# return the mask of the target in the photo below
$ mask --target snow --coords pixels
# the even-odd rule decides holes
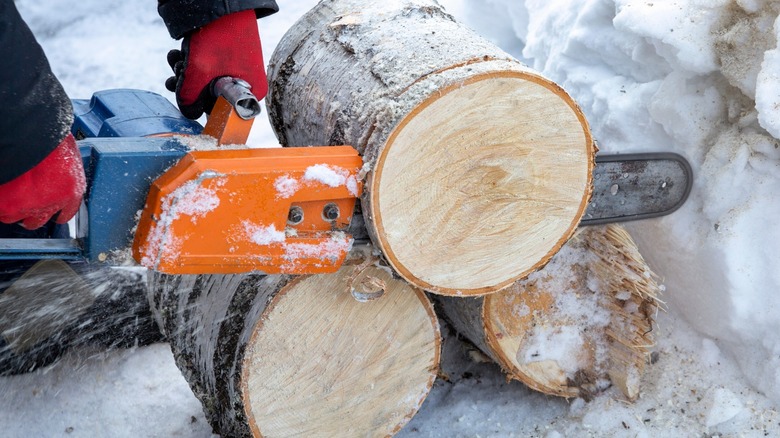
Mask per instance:
[[[534,362],[554,361],[568,379],[573,379],[578,370],[594,368],[588,364],[589,358],[583,353],[586,342],[595,346],[596,371],[603,372],[602,368],[606,359],[605,342],[599,340],[603,331],[610,323],[610,315],[604,302],[609,295],[594,293],[608,289],[595,279],[586,282],[585,288],[580,282],[582,275],[578,275],[579,270],[593,263],[594,255],[581,245],[565,245],[550,261],[543,269],[531,274],[524,282],[535,284],[538,288],[537,293],[529,293],[530,296],[538,295],[540,291],[566,290],[572,293],[556,294],[551,308],[544,310],[545,319],[550,323],[537,324],[526,334],[528,341],[518,352],[518,363],[528,365]],[[591,284],[594,288],[588,289]]]
[[[285,245],[285,259],[293,262],[301,258],[314,257],[320,257],[326,259],[337,259],[348,252],[351,248],[353,240],[350,236],[342,232],[335,232],[330,238],[316,244],[304,243],[290,243]]]
[[[275,243],[280,243],[286,241],[286,236],[285,231],[278,231],[274,224],[267,226],[260,225],[251,223],[250,221],[243,221],[243,225],[246,233],[249,240],[258,245],[269,245]]]
[[[288,198],[294,195],[297,191],[300,185],[298,180],[288,175],[284,175],[277,178],[274,183],[274,186],[277,192],[277,197],[282,199]]]
[[[283,175],[277,178],[274,182],[274,186],[277,192],[277,199],[283,199],[290,198],[303,186],[307,185],[312,186],[318,183],[334,188],[339,187],[346,187],[350,194],[355,197],[359,196],[359,186],[357,177],[348,170],[342,167],[325,164],[317,164],[306,167],[301,181],[289,175]]]
[[[517,36],[526,43],[522,54],[533,66],[564,86],[583,107],[603,152],[672,151],[688,156],[696,174],[692,196],[682,210],[667,218],[633,224],[630,229],[653,268],[664,278],[670,309],[688,320],[701,333],[715,339],[727,354],[735,358],[749,380],[775,401],[780,401],[780,382],[775,372],[780,357],[780,342],[774,340],[780,324],[775,312],[778,307],[779,265],[773,245],[780,237],[774,218],[779,212],[775,194],[780,186],[778,138],[771,133],[773,106],[761,102],[776,99],[776,66],[777,34],[771,31],[778,15],[778,3],[766,1],[744,2],[742,6],[720,1],[647,2],[646,1],[579,1],[575,7],[557,9],[545,2],[525,1],[529,34]]]
[[[321,183],[331,187],[336,187],[345,186],[353,196],[358,196],[358,185],[356,177],[347,170],[339,167],[325,164],[317,164],[307,168],[304,175],[304,180]]]
[[[761,67],[756,79],[756,106],[758,113],[759,124],[771,134],[774,138],[780,138],[780,48],[776,47],[774,49],[765,51]],[[773,26],[774,30],[773,34],[775,41],[780,41],[780,16],[775,21]]]
[[[705,425],[709,428],[726,422],[732,419],[740,413],[744,408],[738,396],[731,391],[725,388],[715,388],[709,396],[710,404],[708,410]]]
[[[570,0],[443,0],[443,4],[456,16],[564,87],[581,104],[603,152],[674,151],[687,157],[695,170],[694,190],[685,206],[669,217],[634,223],[629,229],[655,272],[663,279],[668,312],[659,314],[655,361],[641,378],[643,391],[639,401],[628,405],[610,391],[589,402],[564,400],[536,394],[517,382],[506,382],[497,366],[472,361],[468,346],[449,336],[442,371],[449,379],[439,379],[419,413],[398,435],[405,437],[466,436],[494,437],[529,436],[777,436],[780,432],[780,336],[780,260],[777,256],[780,179],[780,47],[780,3],[770,0]],[[0,379],[0,420],[4,436],[172,436],[211,437],[199,405],[179,373],[166,344],[108,353],[74,351],[55,365],[32,374]],[[142,88],[171,97],[162,84],[169,73],[164,54],[178,44],[170,40],[152,4],[111,0],[68,2],[17,0],[17,4],[49,56],[52,67],[72,97],[86,98],[99,89]],[[259,21],[266,59],[289,25],[316,1],[282,2],[281,13]],[[257,122],[248,143],[264,148],[277,144],[267,123]]]
[[[299,267],[301,260],[317,258],[325,260],[332,264],[348,254],[354,241],[351,236],[341,232],[334,232],[330,238],[314,243],[309,243],[305,241],[295,241],[287,239],[288,235],[293,238],[297,238],[297,234],[294,229],[282,230],[277,230],[275,224],[265,225],[253,223],[249,221],[242,221],[243,230],[247,239],[255,244],[265,246],[269,245],[280,244],[283,251],[282,257],[286,262],[281,266],[285,270],[293,270]]]
[[[197,223],[197,219],[204,216],[218,207],[220,203],[220,200],[216,193],[216,188],[204,187],[200,185],[204,176],[202,176],[196,181],[190,182],[176,189],[170,196],[175,201],[171,201],[172,205],[175,205],[175,213],[167,212],[173,216],[184,215],[191,216],[191,220],[193,224]],[[214,178],[216,175],[209,175],[204,178]]]
[[[0,422],[3,426],[2,436],[7,437],[75,437],[91,438],[98,437],[212,437],[199,401],[181,390],[188,389],[181,373],[175,366],[173,356],[167,344],[157,344],[145,348],[117,351],[107,355],[97,351],[82,351],[77,355],[68,355],[55,365],[32,376],[26,375],[3,378],[0,399]]]

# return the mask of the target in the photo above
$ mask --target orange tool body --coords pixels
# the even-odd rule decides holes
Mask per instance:
[[[152,184],[134,239],[133,256],[144,267],[168,274],[210,274],[260,272],[268,274],[311,274],[336,272],[351,249],[353,239],[347,232],[355,206],[362,189],[359,173],[363,165],[362,159],[351,145],[324,147],[245,149],[221,149],[190,152]],[[203,132],[216,138],[219,144],[244,144],[251,125],[236,106],[220,96]]]

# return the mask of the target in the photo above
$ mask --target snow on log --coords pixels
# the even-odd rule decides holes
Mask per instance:
[[[269,64],[270,91],[267,100],[271,123],[283,146],[352,144],[364,156],[368,178],[361,204],[372,240],[396,272],[415,286],[442,295],[481,295],[500,290],[544,265],[573,234],[589,200],[595,151],[589,128],[580,108],[562,88],[516,60],[453,19],[433,0],[399,1],[342,0],[323,1],[301,18],[281,40]]]
[[[659,306],[658,296],[659,288],[654,275],[645,263],[628,233],[618,225],[582,228],[545,267],[507,289],[485,297],[471,298],[437,297],[438,309],[455,328],[504,369],[510,378],[521,380],[531,388],[551,395],[588,398],[612,384],[618,387],[630,401],[639,396],[639,381],[653,340],[651,332],[655,314]]]
[[[215,432],[227,437],[262,436],[386,436],[396,433],[417,412],[431,388],[438,369],[441,340],[437,318],[425,293],[393,277],[390,269],[363,264],[344,267],[335,274],[302,277],[243,275],[179,276],[153,274],[151,300],[157,319],[171,343],[177,364],[199,400]]]

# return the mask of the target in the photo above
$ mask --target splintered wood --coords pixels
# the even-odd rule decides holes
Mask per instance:
[[[658,296],[659,288],[654,275],[645,263],[627,232],[617,224],[603,227],[589,227],[581,229],[544,268],[505,290],[477,300],[462,300],[440,297],[442,311],[458,330],[501,366],[511,378],[519,379],[533,389],[552,395],[589,398],[611,385],[618,387],[629,401],[636,399],[640,392],[639,382],[650,348],[653,344],[652,325],[660,303]]]
[[[267,100],[270,120],[283,146],[352,144],[363,155],[368,173],[362,203],[368,234],[397,274],[415,286],[437,294],[456,296],[482,295],[502,289],[544,265],[573,233],[583,214],[590,195],[595,150],[587,122],[576,102],[561,88],[454,20],[435,0],[394,1],[343,0],[320,3],[294,25],[278,45],[269,65],[270,90]]]
[[[196,395],[202,402],[206,416],[216,432],[227,437],[270,436],[387,436],[395,433],[408,422],[421,406],[432,386],[438,370],[441,342],[437,318],[427,297],[422,292],[393,277],[389,270],[369,264],[344,267],[334,274],[301,277],[224,275],[178,276],[153,275],[150,300],[154,305],[155,314],[171,344],[177,364]]]

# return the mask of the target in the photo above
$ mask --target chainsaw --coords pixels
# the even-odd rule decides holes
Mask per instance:
[[[340,267],[353,245],[370,243],[357,200],[362,192],[362,158],[352,146],[322,146],[291,148],[249,148],[245,145],[254,117],[260,113],[260,105],[247,84],[239,79],[222,78],[213,86],[217,102],[205,126],[183,117],[165,97],[147,91],[123,89],[96,92],[90,100],[74,100],[75,121],[71,129],[79,144],[88,183],[87,196],[75,221],[76,237],[64,239],[0,239],[0,260],[64,259],[113,264],[127,261],[128,248],[132,248],[132,258],[146,268],[169,274],[226,274],[250,272],[296,274],[334,273]],[[593,179],[593,194],[580,225],[584,226],[650,218],[672,213],[684,203],[692,186],[692,170],[684,157],[670,153],[597,155]],[[216,144],[202,141],[206,138],[216,139]]]

